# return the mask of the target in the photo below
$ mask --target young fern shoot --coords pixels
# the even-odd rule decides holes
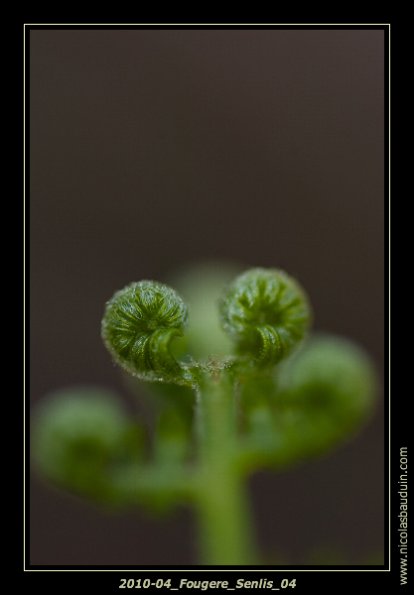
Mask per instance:
[[[367,356],[349,341],[328,336],[306,338],[312,317],[309,300],[299,283],[281,270],[254,268],[238,276],[223,292],[219,302],[219,314],[222,327],[235,346],[230,354],[191,358],[191,324],[187,328],[187,306],[175,290],[155,281],[136,281],[116,293],[107,303],[102,323],[102,338],[114,361],[130,374],[143,381],[164,384],[163,403],[149,449],[144,447],[144,430],[119,412],[119,407],[104,394],[101,399],[85,390],[63,395],[39,415],[35,440],[37,461],[49,478],[81,495],[118,506],[139,504],[160,512],[185,501],[195,508],[199,524],[201,562],[210,565],[243,565],[260,563],[246,490],[246,480],[249,474],[261,467],[281,468],[325,451],[354,432],[371,411],[376,387],[375,373]],[[94,469],[88,476],[87,465]]]
[[[191,372],[184,366],[179,364],[170,352],[170,343],[174,337],[182,335],[187,321],[187,307],[177,293],[166,285],[151,281],[142,281],[129,285],[116,293],[107,304],[102,324],[102,337],[114,360],[128,372],[143,380],[165,382],[188,385],[192,383]]]

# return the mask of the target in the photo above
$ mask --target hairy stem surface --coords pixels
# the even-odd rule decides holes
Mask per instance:
[[[201,554],[202,562],[207,565],[239,565],[254,564],[256,559],[255,548],[253,544],[249,505],[243,479],[236,468],[236,417],[234,409],[234,391],[231,380],[224,370],[204,376],[199,397],[198,407],[199,435],[201,462],[201,469],[199,479],[198,510],[201,538]]]

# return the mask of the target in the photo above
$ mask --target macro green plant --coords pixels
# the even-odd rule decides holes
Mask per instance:
[[[151,386],[151,399],[156,415],[153,429],[127,416],[114,395],[107,391],[90,387],[67,389],[46,400],[37,413],[33,442],[34,457],[41,471],[54,483],[94,502],[117,507],[140,505],[156,514],[166,513],[184,502],[194,508],[199,524],[200,561],[207,565],[237,565],[260,564],[260,554],[254,538],[254,528],[246,488],[248,477],[260,468],[281,469],[328,451],[354,434],[372,410],[376,391],[376,376],[370,360],[364,351],[348,340],[328,335],[308,335],[312,317],[308,296],[298,282],[280,269],[253,268],[239,275],[230,283],[225,283],[220,271],[200,269],[197,278],[189,276],[182,285],[190,299],[190,310],[175,289],[155,281],[137,281],[116,292],[106,305],[101,328],[102,339],[113,359],[130,377],[129,387]],[[215,312],[215,297],[219,286],[222,290]]]

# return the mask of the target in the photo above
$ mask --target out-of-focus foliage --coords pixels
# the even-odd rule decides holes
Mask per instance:
[[[368,355],[348,340],[327,335],[308,335],[311,313],[308,297],[300,284],[281,270],[254,268],[240,275],[233,281],[234,268],[208,265],[183,273],[175,279],[180,293],[166,285],[153,281],[134,282],[116,293],[107,303],[102,324],[102,337],[115,362],[132,375],[131,384],[152,381],[144,388],[156,410],[154,427],[147,430],[126,415],[115,395],[103,389],[88,387],[68,389],[49,396],[36,413],[32,443],[34,459],[41,471],[54,483],[95,501],[119,506],[139,504],[159,513],[185,501],[198,505],[220,534],[220,522],[209,506],[220,510],[220,482],[227,485],[228,498],[238,498],[231,477],[240,480],[260,467],[282,468],[327,451],[354,434],[372,412],[377,386],[376,375]],[[228,558],[225,550],[221,553],[230,562],[246,560],[248,549],[238,548],[237,522],[233,518],[226,530],[235,532],[229,542],[236,553]],[[224,525],[233,513],[232,503],[220,511]],[[214,536],[205,540],[214,555]]]

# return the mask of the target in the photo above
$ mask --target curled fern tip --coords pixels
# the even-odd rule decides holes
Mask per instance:
[[[181,298],[172,288],[154,281],[140,281],[129,285],[116,293],[107,303],[102,323],[102,337],[107,348],[116,362],[128,372],[145,380],[160,381],[186,384],[184,370],[170,352],[170,343],[174,337],[182,335],[187,319],[187,307]]]
[[[311,319],[309,302],[304,291],[297,282],[281,270],[274,269],[254,268],[239,276],[228,289],[221,301],[220,308],[222,325],[224,329],[236,343],[238,354],[253,356],[259,365],[274,365],[289,354],[305,335]]]

